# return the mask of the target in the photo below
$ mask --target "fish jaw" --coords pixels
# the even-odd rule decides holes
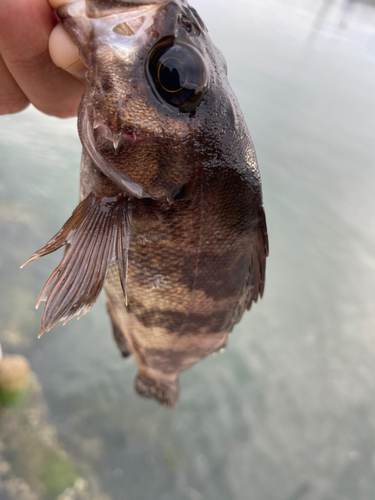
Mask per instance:
[[[140,184],[135,181],[125,173],[115,167],[104,158],[97,150],[89,120],[85,109],[81,105],[79,115],[78,129],[81,141],[86,151],[94,165],[119,188],[122,192],[126,192],[129,196],[133,196],[137,198],[149,198],[150,196],[143,188]],[[106,133],[110,133],[105,129]]]

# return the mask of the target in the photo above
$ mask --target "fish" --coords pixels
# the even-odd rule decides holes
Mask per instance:
[[[78,131],[83,147],[80,171],[80,203],[58,233],[30,258],[26,264],[65,246],[64,256],[43,287],[37,302],[45,302],[40,335],[60,322],[85,314],[91,309],[103,288],[114,339],[123,357],[134,356],[138,366],[134,389],[141,397],[152,398],[167,408],[175,408],[179,399],[179,374],[207,356],[224,348],[235,325],[264,292],[266,259],[269,247],[260,176],[253,142],[227,76],[227,64],[221,52],[211,41],[206,26],[197,12],[184,0],[157,0],[128,2],[123,0],[74,0],[58,8],[57,14],[87,67],[86,88],[78,112]]]

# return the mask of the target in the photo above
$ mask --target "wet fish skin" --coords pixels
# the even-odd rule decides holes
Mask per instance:
[[[128,249],[114,252],[106,277],[107,310],[110,316],[115,340],[123,356],[134,355],[140,369],[134,386],[140,396],[154,398],[169,409],[175,407],[178,400],[178,374],[196,362],[226,345],[228,335],[247,309],[263,294],[268,243],[260,180],[255,151],[242,114],[227,79],[225,60],[210,40],[205,25],[196,12],[183,0],[147,3],[76,0],[60,8],[59,15],[65,28],[79,48],[81,56],[88,67],[87,86],[79,111],[79,132],[84,147],[81,165],[81,203],[93,193],[98,200],[116,199],[127,194],[126,208],[129,219]],[[207,76],[207,85],[201,102],[190,112],[180,112],[157,95],[147,72],[149,58],[157,44],[173,40],[200,54]],[[124,242],[128,234],[116,237]]]

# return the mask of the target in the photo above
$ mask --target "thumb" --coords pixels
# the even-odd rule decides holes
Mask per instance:
[[[81,80],[85,80],[85,73],[87,69],[83,62],[80,59],[77,48],[65,31],[61,23],[58,23],[52,31],[49,40],[49,48],[50,56],[55,65],[70,73],[74,76]],[[66,0],[49,0],[49,3],[53,9],[56,9],[65,3],[66,3]]]

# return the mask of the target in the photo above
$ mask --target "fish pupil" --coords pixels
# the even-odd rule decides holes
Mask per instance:
[[[160,83],[164,90],[168,92],[176,92],[181,91],[184,87],[187,81],[187,73],[186,69],[183,64],[183,63],[174,58],[167,58],[160,62],[158,75]]]

